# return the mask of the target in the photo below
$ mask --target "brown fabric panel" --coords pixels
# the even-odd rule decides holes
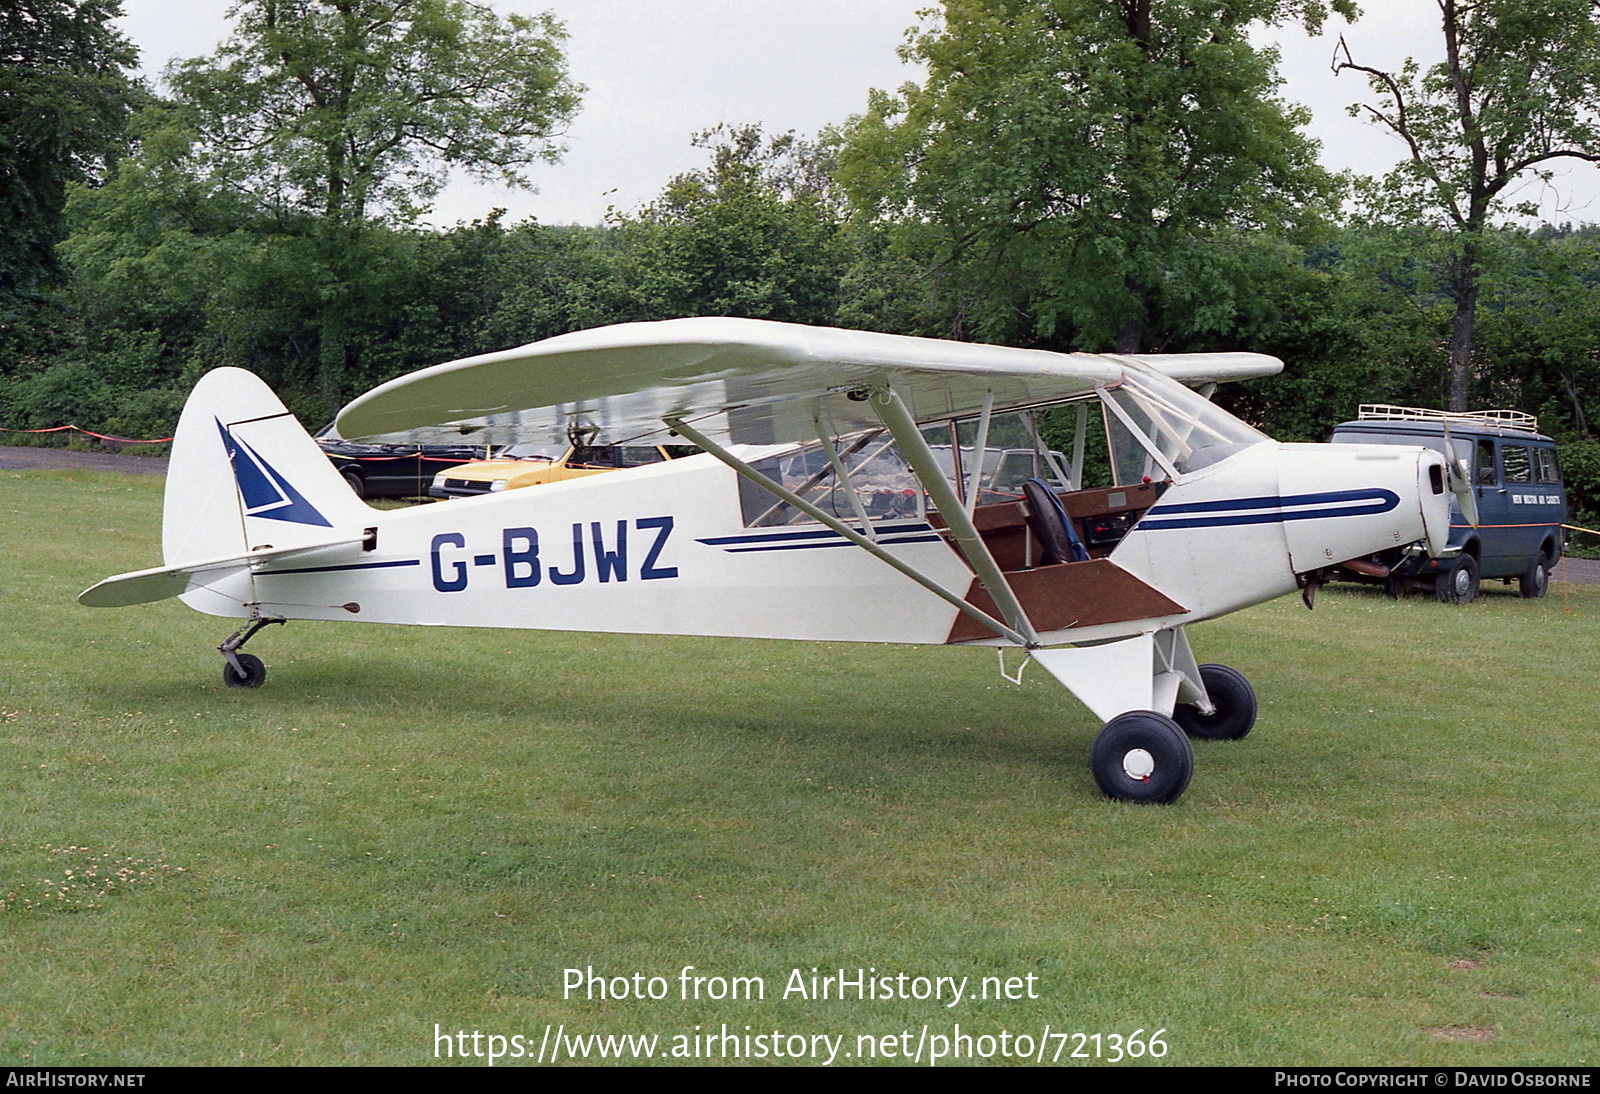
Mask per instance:
[[[980,506],[975,509],[971,518],[976,529],[981,533],[1010,528],[1020,528],[1025,526],[1026,521],[1021,500]],[[944,529],[946,525],[941,515],[934,509],[930,508],[926,515],[929,522],[935,529]]]
[[[1058,495],[1075,525],[1079,536],[1093,557],[1102,557],[1114,542],[1097,542],[1091,525],[1095,519],[1122,513],[1132,513],[1135,519],[1158,500],[1160,484],[1143,483],[1116,487],[1090,489]],[[1039,561],[1038,544],[1030,545],[1024,502],[1017,501],[978,506],[972,514],[974,524],[1002,572],[1018,571]],[[935,510],[928,510],[927,519],[934,528],[944,530],[946,524]]]
[[[972,515],[973,523],[1002,571],[1019,570],[1037,558],[1037,550],[1029,554],[1026,520],[1021,502],[1010,502],[977,507]],[[938,512],[930,508],[925,516],[931,526],[943,532],[947,525]]]
[[[1036,630],[1042,633],[1072,627],[1085,627],[1182,613],[1188,610],[1107,559],[1096,559],[1008,573],[1006,578]],[[959,614],[946,642],[953,643],[993,637],[993,632],[964,613]],[[997,618],[1001,615],[988,593],[975,578],[965,597],[967,602]]]
[[[1131,510],[1145,510],[1154,505],[1159,495],[1156,483],[1142,483],[1133,485],[1099,488],[1058,494],[1069,515],[1076,520]],[[1113,499],[1119,500],[1120,504],[1112,504]]]

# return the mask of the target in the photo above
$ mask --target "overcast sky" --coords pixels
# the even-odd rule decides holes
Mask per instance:
[[[480,217],[496,206],[507,208],[513,221],[531,216],[545,223],[600,223],[609,205],[629,211],[652,199],[671,176],[706,163],[705,153],[690,146],[691,134],[721,124],[761,123],[766,132],[811,135],[864,109],[868,88],[892,88],[919,75],[895,54],[926,0],[489,0],[501,13],[551,11],[566,24],[571,77],[587,87],[581,111],[564,139],[569,149],[561,164],[531,169],[536,194],[462,182],[443,193],[430,220],[441,225]],[[1310,106],[1315,116],[1309,134],[1320,142],[1325,166],[1381,174],[1403,153],[1397,139],[1349,116],[1344,109],[1367,91],[1353,73],[1334,79],[1329,66],[1338,35],[1344,32],[1357,62],[1395,69],[1408,54],[1427,64],[1439,54],[1436,0],[1373,0],[1361,21],[1349,29],[1337,20],[1316,40],[1295,29],[1272,36],[1281,50],[1285,99]],[[140,48],[142,70],[154,80],[171,59],[209,54],[228,32],[225,0],[123,0],[126,15],[119,24]],[[1553,190],[1532,182],[1523,196],[1540,202],[1545,220],[1600,221],[1599,183],[1594,168],[1578,167],[1565,174]]]

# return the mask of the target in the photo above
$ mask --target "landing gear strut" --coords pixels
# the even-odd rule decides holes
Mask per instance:
[[[260,630],[269,625],[286,623],[286,619],[275,617],[264,617],[257,615],[228,637],[218,648],[224,659],[222,677],[225,685],[234,688],[258,688],[265,682],[266,670],[263,662],[257,656],[239,652],[246,642]]]

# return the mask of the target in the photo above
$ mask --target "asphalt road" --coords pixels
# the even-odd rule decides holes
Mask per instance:
[[[66,449],[0,446],[0,470],[37,469],[86,469],[141,474],[165,474],[168,462],[166,457],[150,457],[119,453],[75,452]],[[1600,586],[1600,561],[1564,558],[1552,573],[1553,580]]]
[[[84,469],[146,474],[166,474],[168,462],[166,457],[140,456],[128,454],[99,452],[77,452],[56,448],[0,446],[0,470],[35,469]]]

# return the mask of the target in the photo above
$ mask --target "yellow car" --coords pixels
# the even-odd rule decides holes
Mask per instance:
[[[695,450],[681,446],[626,446],[622,445],[576,446],[527,444],[509,446],[494,459],[464,464],[437,473],[428,492],[430,497],[437,499],[465,497],[544,484],[659,462],[687,454]]]

